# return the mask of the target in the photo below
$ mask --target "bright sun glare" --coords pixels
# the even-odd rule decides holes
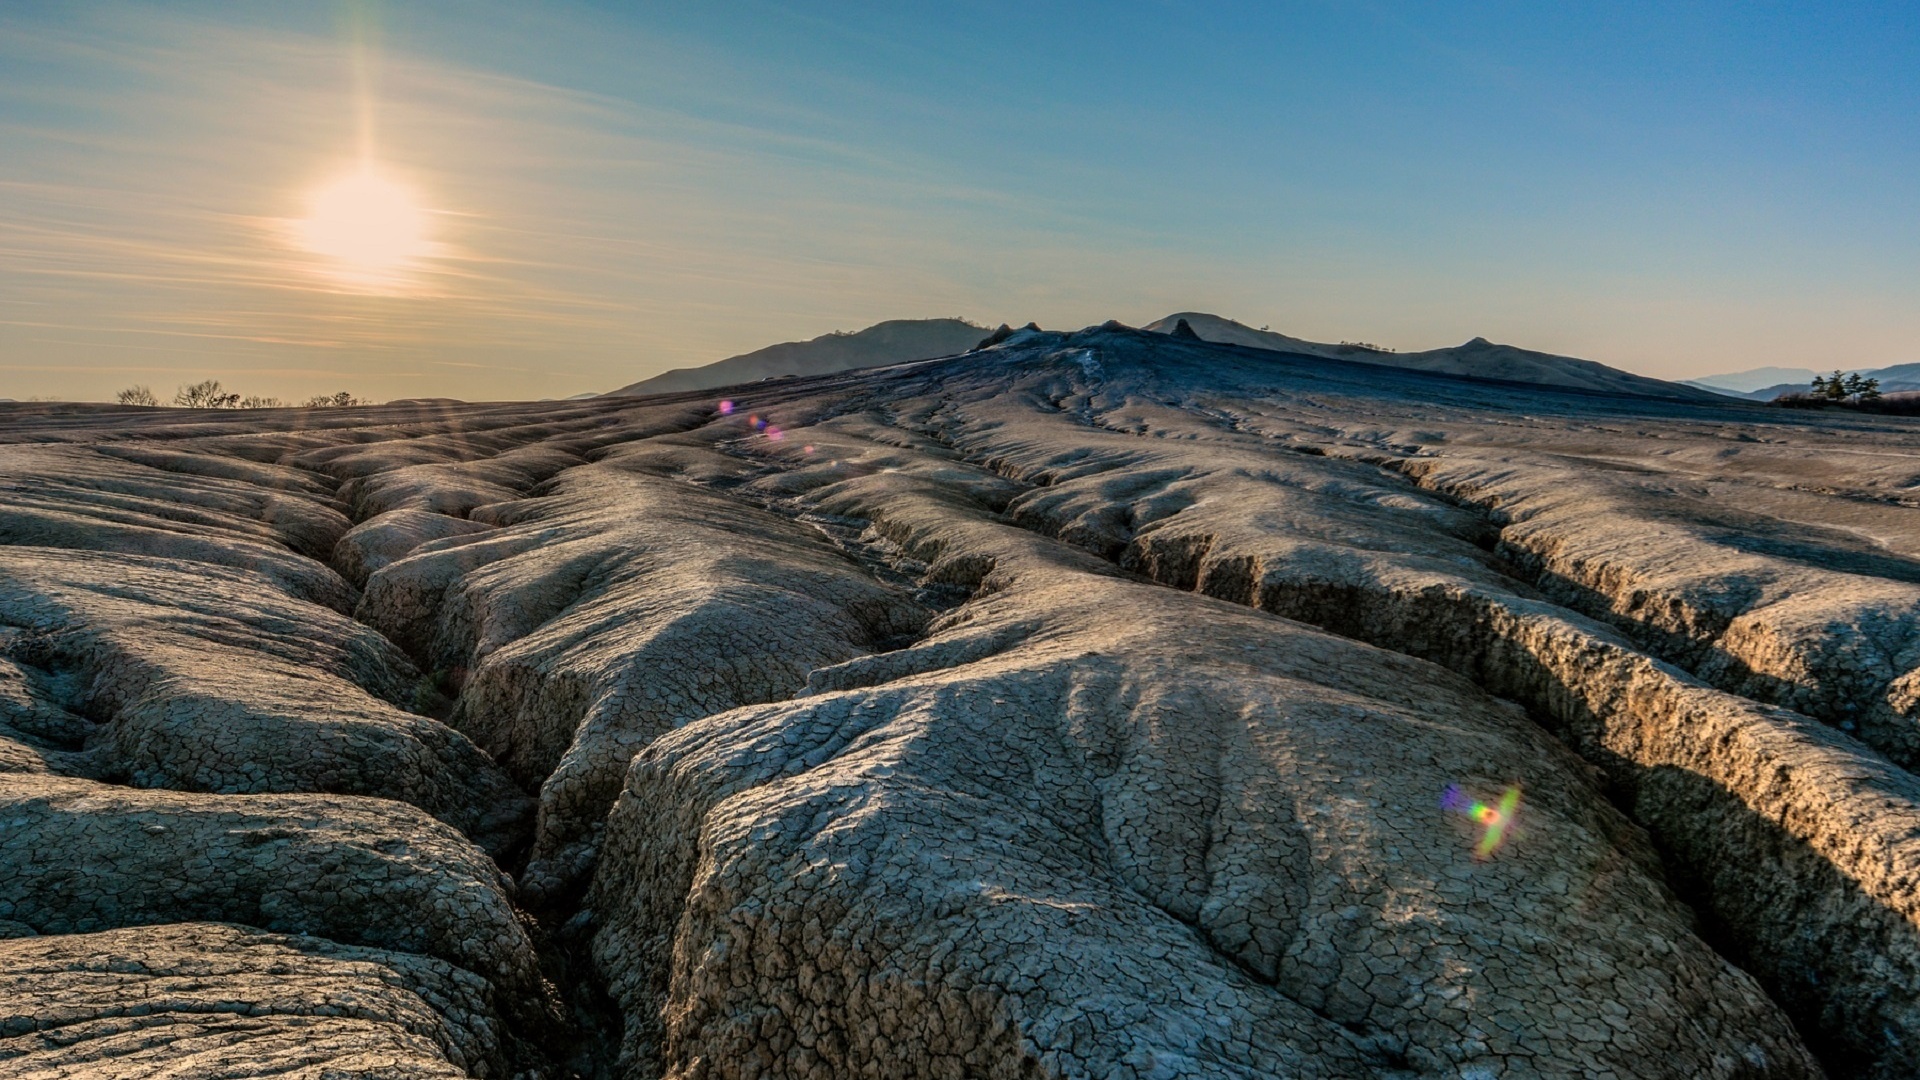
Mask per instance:
[[[428,215],[419,208],[410,190],[371,167],[364,167],[316,189],[310,197],[307,216],[294,223],[297,241],[307,251],[330,259],[337,276],[360,285],[387,286],[398,282],[435,247],[429,234]]]

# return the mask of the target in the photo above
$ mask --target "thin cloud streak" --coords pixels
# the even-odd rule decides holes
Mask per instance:
[[[853,144],[687,113],[391,53],[383,57],[379,126],[403,173],[418,182],[446,233],[447,258],[425,261],[410,296],[369,300],[342,286],[276,236],[297,205],[298,190],[346,155],[353,125],[340,43],[151,17],[130,34],[147,42],[109,50],[71,39],[24,43],[158,84],[201,148],[188,162],[144,124],[123,122],[84,135],[51,130],[40,157],[81,182],[53,183],[0,174],[8,265],[0,281],[58,307],[86,307],[74,351],[138,333],[382,355],[381,364],[434,362],[451,350],[490,354],[474,370],[541,372],[506,360],[508,351],[582,355],[579,390],[601,388],[795,334],[825,310],[900,312],[977,306],[984,291],[941,269],[909,263],[929,251],[961,251],[974,235],[993,234],[1003,257],[1093,280],[1075,232],[1100,227],[1071,209],[943,177],[935,164],[895,159]],[[104,175],[103,164],[132,159],[171,164],[133,181]],[[265,88],[273,117],[234,107],[239,88]],[[1153,230],[1130,229],[1142,257],[1168,263]],[[468,388],[470,396],[512,396],[548,382]],[[96,110],[125,108],[123,95],[80,92]],[[236,171],[205,162],[250,162]]]
[[[1574,174],[1572,192],[1473,164],[1424,131],[1346,143],[1349,159],[1328,155],[1310,121],[1298,143],[1211,121],[1204,93],[1271,93],[1286,73],[1235,71],[1189,98],[1168,62],[1136,72],[1151,91],[1115,100],[1120,72],[1079,57],[1103,87],[1036,96],[999,55],[940,71],[965,40],[901,33],[900,14],[850,27],[789,11],[779,32],[852,40],[854,64],[799,59],[770,67],[652,19],[484,3],[400,8],[377,63],[376,149],[382,165],[420,194],[438,250],[414,265],[404,295],[370,295],[288,240],[306,194],[360,154],[350,41],[302,24],[308,9],[259,4],[202,17],[130,2],[36,20],[0,13],[0,60],[41,74],[0,84],[0,293],[60,328],[57,343],[0,320],[0,348],[62,375],[0,387],[0,394],[109,395],[119,375],[107,355],[144,336],[205,343],[179,353],[178,379],[302,353],[301,365],[261,366],[261,381],[327,366],[329,383],[449,370],[485,373],[441,391],[461,398],[514,397],[603,389],[769,343],[894,317],[965,313],[987,322],[1144,320],[1191,305],[1329,340],[1355,336],[1418,348],[1484,334],[1669,375],[1703,350],[1726,356],[1748,341],[1817,348],[1827,327],[1780,298],[1798,280],[1768,264],[1768,240],[1740,233],[1712,253],[1698,245],[1699,202],[1636,208],[1639,229],[1678,222],[1650,239],[1607,221],[1571,231],[1555,215],[1604,212],[1643,195],[1610,173]],[[1446,19],[1381,11],[1398,54],[1487,93],[1541,79],[1493,43],[1464,50],[1429,29]],[[1576,94],[1557,93],[1536,112],[1616,140],[1621,124]],[[1899,349],[1920,323],[1881,315],[1855,347]],[[1388,199],[1348,181],[1365,170],[1407,173]],[[295,398],[321,386],[262,382],[245,389]],[[905,56],[909,80],[888,82],[872,72]],[[1167,50],[1195,47],[1199,31],[1171,28]],[[1848,268],[1854,286],[1887,267]],[[1867,304],[1873,290],[1855,287],[1842,303]]]

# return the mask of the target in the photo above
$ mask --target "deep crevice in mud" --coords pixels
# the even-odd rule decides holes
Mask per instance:
[[[615,1067],[624,1035],[624,1018],[600,976],[589,953],[591,926],[569,915],[568,921],[554,928],[542,923],[542,932],[536,940],[545,977],[558,989],[569,1031],[546,1047],[546,1054],[569,1080],[608,1080],[617,1075]]]
[[[558,996],[561,1018],[567,1026],[560,1030],[509,1030],[508,1062],[518,1075],[562,1076],[575,1080],[607,1080],[615,1075],[614,1066],[622,1036],[623,1020],[587,954],[588,929],[571,921],[578,912],[578,894],[563,907],[538,912],[524,909],[543,978]],[[407,656],[419,673],[411,700],[392,702],[405,711],[451,727],[465,670],[435,667],[432,658],[391,639],[359,615],[361,589],[348,582],[354,602],[348,617]],[[312,465],[292,465],[330,491],[332,503],[355,527],[385,513],[361,497],[348,495],[361,486],[364,476],[334,474]],[[525,824],[521,838],[492,856],[500,870],[517,879],[531,851],[530,822]],[[322,553],[299,552],[321,566],[334,571],[335,549]],[[573,466],[563,465],[537,482],[543,486]],[[530,1012],[509,1004],[500,1010],[507,1015]],[[457,465],[486,458],[444,462]]]

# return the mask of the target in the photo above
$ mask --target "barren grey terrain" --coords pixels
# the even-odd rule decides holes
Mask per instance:
[[[1107,327],[1025,333],[953,358],[677,395],[523,404],[226,412],[0,405],[0,1077],[565,1077],[1915,1077],[1920,1066],[1920,422],[1480,380]],[[1483,830],[1447,792],[1487,802],[1520,792],[1503,844],[1481,857]]]

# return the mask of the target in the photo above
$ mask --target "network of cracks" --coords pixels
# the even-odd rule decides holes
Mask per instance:
[[[0,1075],[779,1077],[1696,1077],[1915,1076],[1920,1058],[1920,533],[1907,500],[1920,431],[1896,421],[1685,404],[1454,379],[1172,339],[1109,325],[1070,335],[1028,331],[962,357],[700,394],[508,405],[422,405],[231,414],[18,406],[0,424]]]

